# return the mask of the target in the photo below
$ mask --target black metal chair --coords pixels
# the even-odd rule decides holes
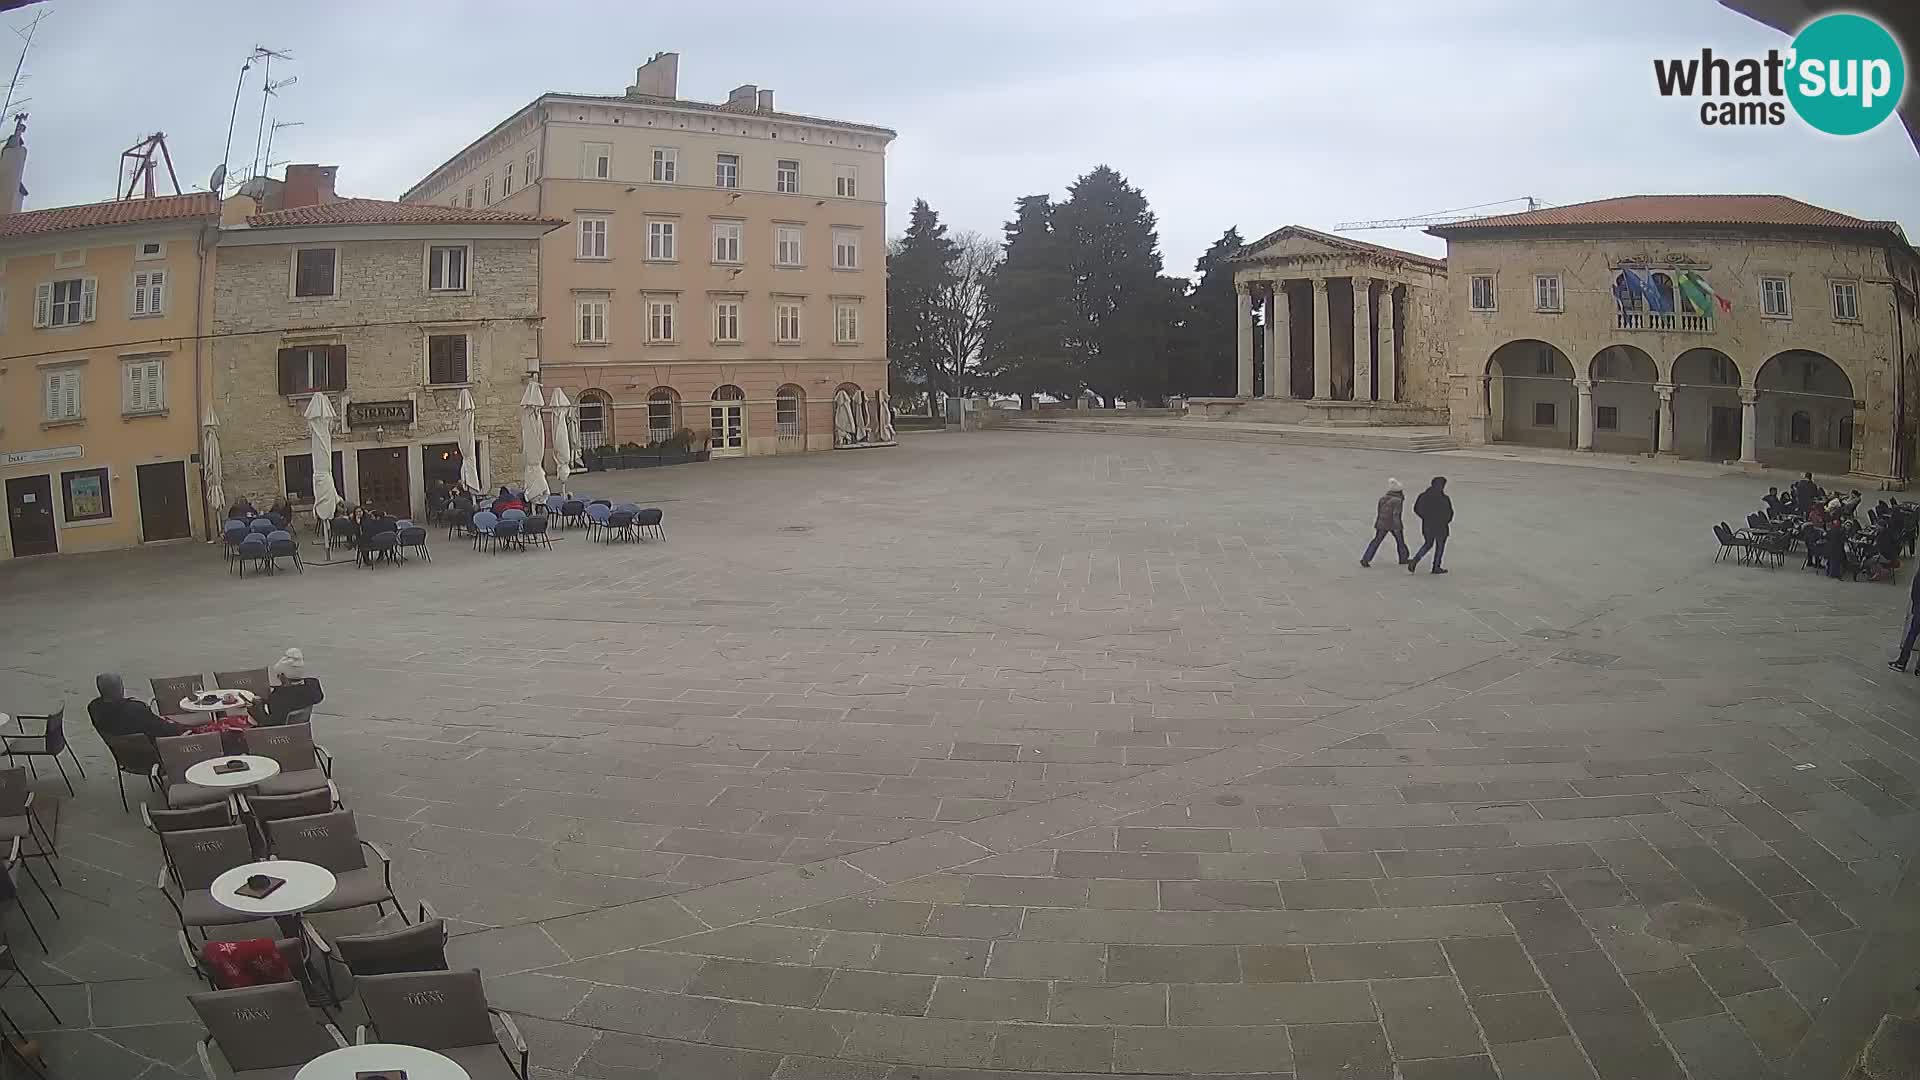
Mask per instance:
[[[60,759],[63,753],[74,761],[79,774],[85,779],[84,768],[66,738],[64,731],[64,705],[50,714],[15,714],[16,723],[26,721],[41,721],[45,725],[38,734],[12,735],[0,734],[0,742],[9,761],[16,757],[25,757],[30,774],[37,780],[33,759],[42,756],[49,757],[57,767],[71,796],[76,793]]]
[[[127,775],[136,775],[148,780],[150,791],[157,790],[152,772],[159,762],[159,756],[150,736],[142,734],[119,736],[104,736],[103,739],[115,763],[117,780],[124,813],[130,810],[123,781]]]
[[[641,508],[634,517],[634,528],[637,534],[643,537],[650,528],[657,538],[664,541],[665,537],[662,525],[663,513],[659,508]]]
[[[425,561],[432,561],[427,541],[427,529],[419,526],[411,526],[399,530],[397,537],[398,547],[413,550]]]
[[[1743,538],[1735,533],[1725,522],[1714,525],[1713,531],[1720,545],[1715,560],[1717,562],[1727,558],[1732,558],[1740,564],[1749,561],[1751,546],[1750,540]]]

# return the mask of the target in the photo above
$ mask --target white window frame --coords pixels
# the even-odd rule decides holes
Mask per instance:
[[[426,244],[424,285],[429,294],[441,294],[458,295],[470,292],[472,252],[470,244],[437,244],[430,241]],[[459,285],[447,286],[448,272],[451,268],[450,252],[460,251],[459,268]],[[441,270],[442,286],[434,286],[433,279],[436,268]],[[441,266],[444,256],[448,266]]]
[[[1849,280],[1836,280],[1831,282],[1830,292],[1834,320],[1838,322],[1860,322],[1857,282]],[[1845,297],[1844,306],[1841,300]]]
[[[532,148],[527,151],[524,158],[524,184],[530,184],[538,180],[538,148]]]
[[[1559,313],[1565,310],[1561,275],[1554,272],[1534,275],[1536,311],[1546,313]]]
[[[603,345],[609,342],[610,300],[607,296],[576,297],[575,304],[575,339],[577,344]]]
[[[851,199],[858,197],[859,185],[859,169],[857,165],[841,163],[836,163],[835,168],[835,197]]]
[[[782,393],[786,388],[782,386],[781,391],[776,391],[776,434],[791,437],[800,435],[804,410],[804,399],[799,393]],[[790,420],[782,419],[782,415],[791,407],[792,416]]]
[[[576,232],[577,236],[576,257],[580,259],[602,261],[610,258],[610,217],[603,215],[579,215],[576,219]]]
[[[647,302],[646,339],[648,343],[663,344],[671,344],[677,340],[677,303],[673,298],[649,298]]]
[[[741,330],[741,303],[738,299],[716,300],[713,305],[713,339],[714,343],[737,344],[742,343]]]
[[[651,219],[647,222],[648,234],[647,261],[670,262],[677,261],[677,223],[670,219]]]
[[[800,190],[800,162],[796,159],[777,159],[775,165],[775,189],[777,193],[799,194]]]
[[[289,254],[289,280],[288,291],[290,299],[296,301],[312,301],[334,299],[340,296],[341,270],[340,250],[337,246],[325,245],[310,245],[294,248]],[[333,254],[331,285],[331,291],[327,293],[302,296],[297,293],[299,278],[299,256],[303,251],[331,250]]]
[[[469,386],[473,384],[474,364],[474,335],[465,331],[438,331],[429,330],[422,335],[422,364],[421,381],[423,386],[438,388]],[[465,339],[463,379],[447,382],[433,382],[431,351],[433,338],[454,337]]]
[[[805,231],[804,226],[791,224],[777,224],[775,228],[774,265],[780,267],[803,267],[805,258],[804,245]]]
[[[859,344],[861,327],[860,306],[857,302],[835,302],[834,311],[835,343],[840,345]]]
[[[474,187],[468,186],[465,191],[464,202],[464,208],[472,208],[474,203]]]
[[[131,274],[129,292],[129,318],[143,318],[161,316],[166,313],[167,271],[160,267],[137,269]]]
[[[657,146],[652,148],[651,159],[651,176],[653,183],[678,183],[678,147]]]
[[[482,207],[490,206],[493,200],[493,179],[490,173],[482,179]]]
[[[85,420],[83,368],[77,364],[50,368],[44,371],[42,401],[43,420],[50,424],[67,423]]]
[[[612,143],[591,142],[582,144],[581,179],[610,180],[612,177],[611,161],[612,155]]]
[[[832,232],[833,244],[833,270],[860,270],[860,235],[858,230],[837,228]]]
[[[739,187],[741,155],[734,153],[715,153],[715,173],[714,186],[719,189],[736,191]]]
[[[1767,275],[1760,278],[1761,307],[1761,317],[1789,319],[1792,312],[1790,279],[1782,275]],[[1776,294],[1778,298],[1778,310],[1774,310],[1773,299]],[[1769,286],[1777,283],[1777,290],[1770,290]]]
[[[54,329],[75,326],[94,321],[96,313],[97,281],[94,277],[84,275],[68,278],[59,278],[39,284],[36,288],[34,311],[34,327]],[[70,299],[55,301],[60,285],[78,282],[78,294]],[[55,314],[66,314],[69,307],[73,317],[56,321]]]
[[[1469,278],[1469,310],[1477,312],[1497,312],[1497,285],[1496,276],[1492,274],[1471,274]],[[1485,285],[1485,305],[1480,304],[1480,291],[1483,281]]]
[[[122,358],[123,416],[148,415],[165,412],[165,356],[146,355]]]
[[[510,159],[504,164],[502,178],[502,199],[510,196],[513,191],[513,163]]]
[[[736,265],[744,262],[742,253],[745,227],[743,222],[730,220],[712,222],[712,261],[717,264]]]
[[[134,246],[134,261],[147,261],[163,259],[166,257],[166,242],[162,240],[137,241]],[[155,250],[151,252],[144,250],[151,245]]]
[[[803,318],[803,303],[798,300],[779,300],[775,302],[775,340],[777,344],[800,344],[803,340],[804,327]]]

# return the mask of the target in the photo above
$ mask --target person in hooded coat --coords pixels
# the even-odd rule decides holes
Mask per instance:
[[[1445,493],[1446,477],[1434,477],[1428,488],[1415,500],[1414,511],[1422,522],[1423,546],[1405,562],[1409,573],[1417,572],[1419,563],[1431,549],[1434,556],[1432,574],[1443,574],[1449,572],[1441,566],[1454,513],[1450,497]]]
[[[1404,508],[1404,490],[1399,480],[1390,477],[1387,484],[1387,490],[1376,503],[1375,532],[1360,561],[1361,567],[1369,567],[1385,537],[1391,535],[1396,543],[1399,563],[1403,565],[1408,561],[1409,550],[1404,538],[1403,512]]]

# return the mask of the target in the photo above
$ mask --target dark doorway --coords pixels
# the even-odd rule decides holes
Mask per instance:
[[[136,469],[140,504],[142,539],[147,542],[185,538],[191,535],[191,527],[184,464],[176,461],[141,465]]]
[[[423,478],[430,485],[435,479],[451,486],[459,481],[463,460],[459,444],[455,443],[427,444],[421,448]],[[480,451],[481,442],[476,440],[475,447],[476,459]],[[476,477],[478,474],[478,460],[475,464]]]
[[[380,509],[397,518],[411,518],[413,514],[410,501],[410,477],[406,448],[373,448],[358,450],[360,505],[364,508]]]
[[[54,514],[52,506],[50,477],[46,475],[9,478],[6,482],[6,500],[13,555],[17,557],[55,553],[58,549]]]
[[[1713,461],[1725,461],[1739,458],[1742,438],[1742,409],[1715,405],[1712,410],[1711,424],[1709,435],[1708,458]]]

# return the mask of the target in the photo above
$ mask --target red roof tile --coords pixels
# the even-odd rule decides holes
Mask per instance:
[[[25,211],[0,218],[0,239],[50,234],[97,227],[218,217],[219,203],[211,192],[198,192],[187,194],[145,198]]]
[[[1704,195],[1632,195],[1430,226],[1427,231],[1434,235],[1490,229],[1583,226],[1686,225],[1813,228],[1890,233],[1905,242],[1897,223],[1862,219],[1783,196],[1759,194],[1708,194]]]
[[[349,198],[309,206],[251,215],[247,219],[247,225],[254,227],[336,225],[534,225],[561,226],[563,221],[513,212],[356,198]]]

